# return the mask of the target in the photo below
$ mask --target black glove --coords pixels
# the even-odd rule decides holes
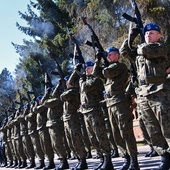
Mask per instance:
[[[140,32],[140,29],[137,27],[133,27],[132,29],[131,27],[130,34],[130,38],[132,42],[136,37],[137,37]]]
[[[86,73],[85,72],[81,75],[81,79],[84,81],[86,81]]]
[[[103,55],[103,52],[98,51],[96,54],[96,58],[100,63],[102,56],[103,58],[104,53]]]
[[[75,67],[75,70],[80,71],[81,71],[82,65],[82,63],[78,63]]]

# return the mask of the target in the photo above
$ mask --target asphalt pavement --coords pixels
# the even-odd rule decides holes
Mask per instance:
[[[152,157],[145,157],[145,155],[149,150],[149,146],[147,145],[138,146],[138,158],[139,162],[140,170],[156,170],[158,168],[160,161],[160,156]],[[123,165],[124,161],[124,159],[120,157],[116,158],[112,158],[112,162],[114,166],[115,170],[119,170],[122,165]],[[89,159],[87,159],[88,169],[91,170],[96,167],[97,167],[99,163],[99,159],[95,159],[91,158]],[[68,160],[68,162],[71,170],[77,163],[77,159],[73,159],[75,160]],[[0,170],[11,170],[15,168],[10,168],[0,167]],[[59,163],[59,161],[56,155],[55,157],[55,161],[56,167]],[[38,161],[36,158],[36,163],[38,166]],[[48,162],[49,161],[45,160],[45,163],[48,164]],[[95,152],[92,152],[93,155],[95,155]],[[32,170],[34,169],[29,169]],[[29,165],[29,162],[28,163]]]

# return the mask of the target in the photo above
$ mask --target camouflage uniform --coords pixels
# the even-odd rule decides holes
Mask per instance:
[[[104,88],[102,80],[92,75],[86,76],[86,80],[82,79],[84,78],[79,78],[78,72],[74,71],[70,79],[70,84],[74,85],[78,79],[79,79],[80,94],[81,108],[80,112],[84,115],[84,119],[89,137],[91,143],[97,151],[101,158],[101,166],[103,163],[103,159],[102,161],[103,154],[104,156],[106,161],[110,163],[111,163],[110,158],[110,151],[111,153],[110,145],[109,141],[107,137],[105,125],[103,112],[101,107],[99,103],[103,98],[103,92]]]
[[[20,133],[20,124],[17,120],[17,118],[21,113],[22,115],[22,113],[18,107],[18,111],[17,109],[14,119],[11,122],[13,126],[13,128],[14,134],[13,132],[14,138],[14,145],[16,146],[14,146],[17,158],[19,161],[18,167],[23,168],[27,166],[26,163],[26,156],[24,152],[23,147],[22,139]],[[19,162],[21,161],[22,163]]]
[[[31,163],[30,166],[26,167],[29,168],[34,168],[35,164],[35,153],[33,147],[33,146],[30,136],[29,137],[28,133],[27,120],[26,122],[25,117],[28,113],[29,111],[29,106],[27,106],[27,109],[26,107],[24,111],[23,109],[23,114],[18,116],[17,119],[17,120],[20,124],[20,133],[23,145],[24,152],[27,158],[30,162]]]
[[[46,95],[46,99],[43,104],[44,106],[48,108],[47,114],[47,118],[46,127],[48,128],[54,152],[58,155],[61,161],[61,163],[59,167],[62,169],[68,169],[69,167],[67,161],[67,154],[65,145],[65,141],[64,124],[62,119],[63,109],[63,103],[60,99],[60,93],[61,95],[60,89],[60,85],[57,85],[52,94],[51,96],[48,92]]]
[[[54,160],[54,152],[52,147],[50,135],[47,126],[46,128],[47,116],[47,111],[48,109],[42,104],[39,105],[35,106],[34,105],[33,112],[37,114],[36,121],[37,119],[37,128],[39,135],[40,143],[45,156],[47,157],[49,161],[49,165],[45,168],[49,169],[47,168],[53,168],[55,167]],[[43,103],[45,101],[45,97],[40,101]]]
[[[127,83],[128,77],[128,70],[125,64],[119,62],[109,63],[111,64],[107,67],[103,68],[100,66],[100,61],[95,63],[93,73],[96,75],[100,77],[106,78],[105,88],[106,92],[106,104],[108,109],[108,113],[111,126],[115,141],[121,152],[123,156],[126,156],[128,152],[130,156],[135,157],[137,156],[137,149],[136,142],[133,131],[133,118],[130,110],[130,106],[125,94],[125,88]],[[127,150],[126,148],[127,145]]]
[[[170,105],[169,103],[170,99],[169,86],[166,80],[167,75],[166,70],[170,65],[169,54],[168,48],[166,47],[164,43],[159,42],[146,44],[146,43],[139,45],[137,49],[137,53],[132,54],[128,46],[127,39],[123,44],[120,51],[123,56],[132,60],[134,55],[136,57],[137,77],[138,75],[139,86],[138,90],[140,99],[140,107],[142,111],[142,116],[143,120],[153,144],[154,148],[160,156],[167,152],[168,147],[170,140],[170,133],[169,129],[170,123]]]
[[[30,107],[30,110],[29,115],[28,113],[25,117],[26,122],[27,121],[28,134],[30,137],[33,145],[34,151],[36,155],[40,162],[40,166],[39,167],[41,168],[45,166],[44,163],[44,154],[42,150],[42,148],[40,142],[39,135],[37,130],[36,113],[34,113],[32,109],[33,109],[34,104],[32,103]]]
[[[80,104],[79,92],[77,88],[69,88],[71,89],[67,89],[66,91],[62,93],[60,97],[63,102],[64,102],[63,109],[63,114],[64,128],[66,136],[66,138],[69,137],[72,139],[73,146],[75,149],[75,151],[80,159],[85,158],[86,154],[85,148],[84,144],[82,140],[82,135],[80,121],[80,116],[78,112],[77,113],[78,108],[79,110]],[[69,139],[68,142],[70,142]]]
[[[5,148],[5,153],[7,160],[8,162],[9,160],[9,166],[8,164],[9,167],[12,166],[13,162],[13,158],[10,147],[7,137],[7,127],[8,129],[7,125],[7,121],[6,119],[3,123],[1,129],[0,127],[0,132],[2,132],[2,141]],[[7,165],[6,162],[4,166]]]

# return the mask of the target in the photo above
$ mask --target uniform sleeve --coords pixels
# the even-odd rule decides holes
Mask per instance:
[[[76,95],[77,97],[77,91],[70,89],[66,91],[60,95],[60,99],[63,101],[69,101],[73,99],[73,97],[74,99]]]

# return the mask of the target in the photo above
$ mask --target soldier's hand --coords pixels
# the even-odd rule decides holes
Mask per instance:
[[[98,51],[96,54],[96,58],[98,62],[99,61],[100,63],[102,56],[103,58],[104,53],[103,55],[103,52]]]
[[[137,37],[140,32],[140,29],[137,27],[132,27],[130,31],[130,38],[132,42],[136,37]]]
[[[78,63],[75,67],[75,70],[80,71],[81,71],[82,65],[82,63]]]
[[[84,81],[86,81],[86,73],[85,72],[81,75],[81,79]]]

